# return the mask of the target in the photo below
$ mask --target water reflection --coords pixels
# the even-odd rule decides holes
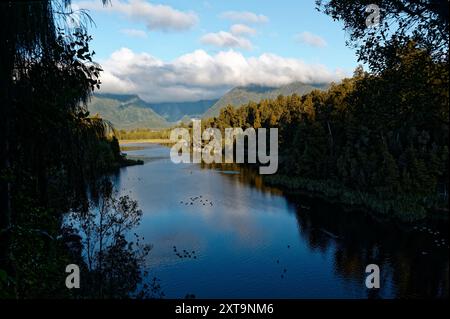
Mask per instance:
[[[132,192],[144,214],[139,231],[154,248],[149,257],[151,275],[160,278],[162,287],[168,297],[181,298],[191,293],[200,298],[345,298],[448,297],[448,248],[435,245],[436,236],[419,230],[376,221],[361,212],[345,212],[337,206],[295,195],[287,195],[275,188],[266,186],[261,177],[250,168],[234,165],[174,164],[170,161],[168,148],[153,145],[128,151],[129,155],[147,159],[146,165],[124,168],[115,178],[115,184],[125,193]],[[379,264],[381,271],[381,290],[368,290],[365,286],[365,266],[372,263]],[[181,258],[173,252],[174,245],[182,256],[184,250],[195,253],[196,258]],[[439,229],[439,238],[448,238],[447,230]],[[439,227],[432,226],[435,234]]]
[[[433,237],[419,232],[410,227],[395,225],[388,223],[378,222],[361,212],[346,212],[341,209],[322,203],[311,202],[312,208],[310,212],[297,214],[301,237],[308,241],[309,245],[325,251],[329,245],[337,244],[334,254],[335,270],[338,275],[347,280],[364,281],[363,271],[367,264],[377,263],[382,271],[382,280],[381,289],[372,291],[370,297],[444,297],[448,297],[448,248],[436,246],[433,241]],[[330,232],[337,235],[338,239],[331,239],[319,231],[324,228]],[[448,228],[442,228],[439,233],[444,237],[448,238]]]

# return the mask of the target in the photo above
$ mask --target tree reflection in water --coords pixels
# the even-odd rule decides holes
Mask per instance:
[[[333,254],[335,273],[349,283],[356,283],[364,287],[366,266],[370,264],[377,264],[381,271],[381,289],[367,290],[367,298],[416,298],[420,297],[435,298],[448,298],[449,278],[448,274],[449,268],[448,247],[435,245],[435,237],[431,236],[429,232],[419,232],[415,226],[402,223],[398,223],[392,220],[380,220],[383,216],[375,216],[362,211],[348,211],[338,205],[330,204],[316,198],[314,199],[302,193],[286,193],[276,188],[265,185],[262,177],[252,167],[234,164],[201,164],[202,168],[219,170],[226,173],[232,171],[237,174],[223,174],[239,183],[250,185],[262,192],[279,195],[284,194],[287,198],[296,208],[296,217],[301,238],[308,244],[309,249],[324,252],[332,250]],[[427,227],[439,233],[441,238],[448,239],[448,230],[445,225],[440,225],[428,220]]]
[[[103,179],[99,184],[99,190],[94,198],[90,202],[90,209],[84,213],[76,212],[70,214],[68,225],[65,230],[66,241],[74,257],[78,261],[81,271],[81,287],[79,297],[104,298],[162,298],[164,294],[157,278],[144,282],[149,279],[146,263],[146,259],[151,249],[151,245],[143,243],[144,239],[136,234],[128,235],[132,230],[140,224],[142,213],[136,201],[127,196],[118,196],[109,179]]]
[[[426,235],[415,232],[411,226],[393,223],[388,223],[379,221],[361,211],[346,211],[337,207],[320,201],[289,195],[289,199],[294,202],[302,202],[308,209],[298,207],[296,216],[298,221],[300,234],[308,243],[310,249],[323,251],[333,249],[334,253],[334,264],[336,274],[350,282],[360,282],[363,286],[365,279],[365,267],[370,264],[377,264],[381,271],[381,288],[368,290],[368,298],[376,298],[390,296],[397,298],[424,297],[422,296],[441,298],[448,297],[448,255],[443,248],[435,247],[431,239]]]

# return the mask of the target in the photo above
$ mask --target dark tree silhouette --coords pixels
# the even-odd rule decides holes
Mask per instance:
[[[93,61],[94,52],[89,49],[90,37],[87,33],[87,27],[92,22],[84,10],[73,12],[68,0],[38,1],[1,1],[0,6],[0,196],[0,269],[9,279],[0,281],[0,290],[6,291],[17,297],[49,294],[52,290],[63,295],[68,293],[59,290],[61,282],[50,277],[59,278],[62,265],[67,262],[68,255],[59,239],[63,214],[69,210],[85,212],[89,209],[88,189],[96,196],[96,179],[123,163],[116,138],[111,138],[114,132],[111,126],[100,118],[90,116],[86,105],[92,93],[100,85],[99,76],[102,68]],[[40,285],[39,276],[44,278]]]
[[[316,0],[317,8],[330,16],[335,20],[341,21],[344,25],[344,29],[350,34],[350,44],[356,48],[360,61],[367,63],[375,70],[380,70],[384,68],[386,59],[395,53],[396,48],[403,46],[413,40],[421,49],[426,49],[435,60],[442,61],[448,61],[449,23],[449,0],[321,0]],[[375,28],[366,26],[366,20],[371,12],[366,12],[366,7],[371,4],[379,6],[380,22]]]

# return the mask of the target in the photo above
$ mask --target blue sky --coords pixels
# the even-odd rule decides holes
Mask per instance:
[[[96,25],[89,30],[94,39],[91,45],[96,53],[96,58],[105,68],[103,91],[117,93],[134,93],[149,101],[193,100],[220,96],[229,89],[238,85],[256,84],[276,86],[295,81],[310,82],[336,81],[346,75],[350,75],[357,64],[354,51],[345,46],[346,36],[341,24],[315,10],[314,0],[303,1],[293,0],[264,1],[248,0],[243,1],[231,0],[226,1],[204,0],[183,1],[179,0],[164,1],[132,0],[113,0],[111,5],[103,7],[100,0],[73,1],[74,8],[87,8]]]

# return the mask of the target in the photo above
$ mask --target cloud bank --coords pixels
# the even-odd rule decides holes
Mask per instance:
[[[298,81],[306,83],[321,83],[341,80],[346,74],[341,70],[331,71],[322,65],[308,64],[299,59],[287,58],[268,53],[253,57],[245,57],[240,53],[233,50],[223,51],[211,56],[203,50],[198,50],[181,56],[169,62],[163,61],[147,53],[136,53],[127,48],[122,48],[114,53],[105,61],[100,61],[104,70],[101,79],[102,83],[101,92],[136,94],[150,102],[189,101],[217,98],[233,87],[253,84],[269,86],[279,86]]]
[[[198,18],[196,14],[192,12],[182,12],[167,5],[155,4],[141,0],[115,1],[113,3],[103,6],[100,0],[93,0],[91,1],[81,1],[76,3],[77,6],[84,9],[100,11],[116,12],[124,16],[133,22],[137,21],[145,23],[146,27],[150,30],[156,30],[168,32],[171,31],[181,31],[190,29],[198,22]]]

